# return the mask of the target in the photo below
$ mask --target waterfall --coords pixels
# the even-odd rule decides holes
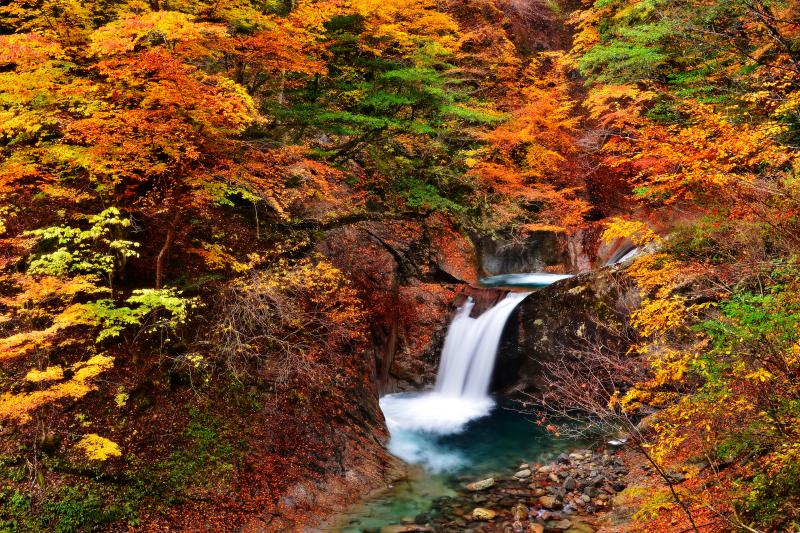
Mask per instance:
[[[474,302],[471,298],[459,309],[451,324],[446,336],[436,383],[436,392],[446,396],[460,396],[472,398],[481,398],[487,396],[501,336],[507,320],[514,309],[529,293],[509,293],[507,297],[477,318],[470,317]]]
[[[409,463],[424,465],[427,470],[435,472],[458,469],[468,465],[469,459],[441,441],[447,436],[462,433],[471,421],[488,416],[496,406],[489,390],[500,340],[508,318],[520,302],[530,294],[529,292],[513,292],[477,318],[470,317],[475,303],[470,297],[457,311],[446,334],[435,389],[429,392],[388,394],[380,399],[380,405],[390,434],[389,451]],[[545,286],[571,276],[540,273],[530,273],[506,277],[497,283],[517,282],[532,288]]]
[[[430,392],[390,394],[381,398],[380,403],[391,437],[388,450],[408,463],[421,464],[431,471],[455,470],[463,466],[469,461],[459,453],[439,443],[439,437],[461,433],[469,422],[489,415],[495,404],[488,392],[501,336],[507,320],[513,310],[529,293],[510,293],[507,297],[477,318],[469,317],[475,304],[471,298],[457,311],[446,335],[435,390]]]
[[[638,256],[641,251],[640,247],[629,246],[619,249],[605,264],[605,266],[611,266],[619,264]]]

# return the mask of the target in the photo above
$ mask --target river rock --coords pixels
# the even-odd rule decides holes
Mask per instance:
[[[620,492],[626,489],[626,484],[623,482],[617,481],[612,484],[612,489],[616,492]]]
[[[526,468],[515,473],[513,477],[520,480],[525,479],[531,476],[531,470]]]
[[[430,527],[415,525],[389,525],[381,528],[379,533],[425,533],[434,531]]]
[[[584,522],[575,522],[567,531],[567,533],[594,533],[596,529]]]
[[[572,524],[571,520],[567,519],[563,519],[561,520],[548,522],[546,525],[548,529],[561,530],[566,530],[570,528]]]
[[[542,524],[536,523],[531,523],[529,526],[529,533],[544,533],[544,527]]]
[[[524,504],[520,503],[513,507],[512,511],[512,515],[516,521],[523,521],[527,519],[529,514],[528,509]]]
[[[538,500],[539,504],[544,507],[548,509],[552,509],[556,507],[557,503],[555,497],[551,496],[541,496]]]
[[[478,507],[472,511],[472,518],[475,520],[488,521],[492,520],[497,516],[497,512],[490,509]]]
[[[574,490],[577,486],[577,482],[574,478],[570,476],[565,481],[563,485],[564,490],[566,491],[570,491]]]
[[[495,484],[494,478],[488,478],[483,480],[477,481],[466,485],[466,489],[470,491],[479,491],[487,489],[491,487]]]

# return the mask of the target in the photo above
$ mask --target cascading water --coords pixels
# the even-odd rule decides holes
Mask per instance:
[[[513,310],[529,293],[510,293],[507,297],[477,318],[470,317],[475,302],[470,299],[457,311],[446,336],[435,391],[418,394],[395,394],[384,396],[380,402],[391,436],[389,451],[410,463],[420,464],[433,471],[449,470],[464,465],[465,459],[460,454],[439,445],[436,437],[461,432],[469,421],[488,415],[494,406],[489,390],[495,359],[505,324]]]
[[[471,299],[459,309],[447,333],[441,359],[435,390],[445,396],[459,396],[471,398],[483,398],[487,396],[500,339],[507,320],[513,310],[529,293],[511,293],[491,309],[474,319],[470,316],[474,303]]]
[[[625,262],[638,256],[641,251],[641,247],[627,246],[629,247],[622,248],[609,259],[605,264],[605,266],[611,266],[619,264]]]

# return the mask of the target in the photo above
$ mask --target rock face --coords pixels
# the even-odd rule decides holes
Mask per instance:
[[[524,243],[517,244],[501,239],[486,237],[476,239],[476,245],[482,274],[489,276],[502,274],[543,271],[549,267],[560,266],[569,270],[571,266],[570,256],[567,250],[566,243],[560,241],[556,232],[534,232]]]
[[[314,250],[327,257],[351,278],[355,287],[370,304],[371,348],[375,370],[375,381],[379,394],[418,388],[434,380],[440,349],[456,296],[467,284],[476,283],[478,278],[476,251],[470,240],[458,232],[443,216],[432,215],[423,220],[375,220],[361,221],[329,229]]]
[[[639,301],[638,293],[626,276],[622,267],[613,267],[563,280],[533,293],[524,300],[510,316],[503,335],[493,378],[493,389],[499,391],[537,391],[544,385],[541,377],[542,362],[549,361],[558,356],[559,350],[579,342],[596,334],[602,334],[598,325],[616,320],[617,315],[636,306]]]

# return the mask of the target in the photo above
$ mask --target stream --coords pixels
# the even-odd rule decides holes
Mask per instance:
[[[467,422],[457,431],[445,434],[418,430],[393,430],[390,451],[411,464],[408,477],[398,482],[389,490],[353,508],[339,519],[329,531],[340,531],[348,533],[379,531],[382,527],[412,520],[425,523],[442,498],[471,498],[462,493],[464,484],[492,476],[509,476],[514,473],[521,462],[547,462],[562,452],[575,447],[575,441],[556,438],[534,423],[526,416],[514,410],[517,404],[491,402],[486,415]],[[400,394],[382,398],[382,406],[394,402],[424,397],[424,394]]]

